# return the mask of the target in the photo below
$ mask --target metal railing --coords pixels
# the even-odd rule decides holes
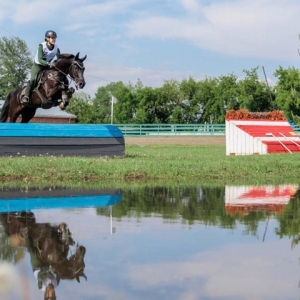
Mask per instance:
[[[225,136],[225,124],[113,124],[121,130],[124,136]],[[292,122],[290,122],[291,126],[297,134],[300,137],[300,127]]]
[[[293,129],[297,134],[299,137],[300,135],[300,126],[296,124],[292,121],[289,121],[290,124]]]
[[[119,128],[122,132],[124,136],[225,136],[225,124],[112,124]]]

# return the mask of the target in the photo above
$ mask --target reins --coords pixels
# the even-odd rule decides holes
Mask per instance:
[[[74,60],[73,61],[70,66],[66,74],[65,72],[64,72],[56,67],[56,65],[55,65],[52,67],[56,69],[56,70],[64,75],[68,78],[68,76],[71,80],[72,81],[68,83],[70,84],[73,80],[74,82],[77,90],[78,88],[75,78],[74,78],[70,75],[71,69],[75,64],[81,69],[85,68],[79,64],[78,61]]]
[[[48,79],[55,81],[65,86],[68,86],[68,84],[66,84],[62,81],[60,80],[58,76],[54,76],[53,73],[49,73],[48,75]]]

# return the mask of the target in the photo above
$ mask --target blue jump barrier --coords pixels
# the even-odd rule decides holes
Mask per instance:
[[[125,145],[122,131],[117,127],[113,125],[85,124],[62,124],[40,123],[29,123],[25,124],[19,123],[0,123],[0,156],[32,156],[41,155],[86,156],[124,157],[125,153]]]
[[[25,195],[19,191],[20,192],[14,192],[8,191],[4,192],[0,192],[0,213],[9,212],[30,211],[40,209],[61,209],[84,208],[92,208],[112,206],[121,201],[123,195],[122,191],[89,191],[85,191],[78,193],[70,190],[59,193],[57,190],[53,193],[46,191],[41,192],[32,191]]]

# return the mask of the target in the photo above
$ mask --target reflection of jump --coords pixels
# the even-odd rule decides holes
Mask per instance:
[[[66,224],[62,223],[57,226],[47,223],[36,223],[34,214],[30,212],[19,212],[15,213],[8,213],[0,214],[0,219],[4,227],[6,233],[10,238],[14,247],[25,246],[28,250],[34,275],[37,281],[38,288],[45,292],[45,299],[56,299],[55,290],[61,279],[75,279],[79,282],[81,277],[87,278],[84,272],[85,265],[84,258],[86,250],[84,246],[77,245],[75,253],[68,257],[70,250],[70,246],[76,245]]]

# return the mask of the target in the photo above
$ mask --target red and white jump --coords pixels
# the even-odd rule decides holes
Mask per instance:
[[[257,120],[236,120],[226,119],[226,155],[248,155],[259,154],[282,153],[291,153],[300,152],[300,138],[287,121]]]

